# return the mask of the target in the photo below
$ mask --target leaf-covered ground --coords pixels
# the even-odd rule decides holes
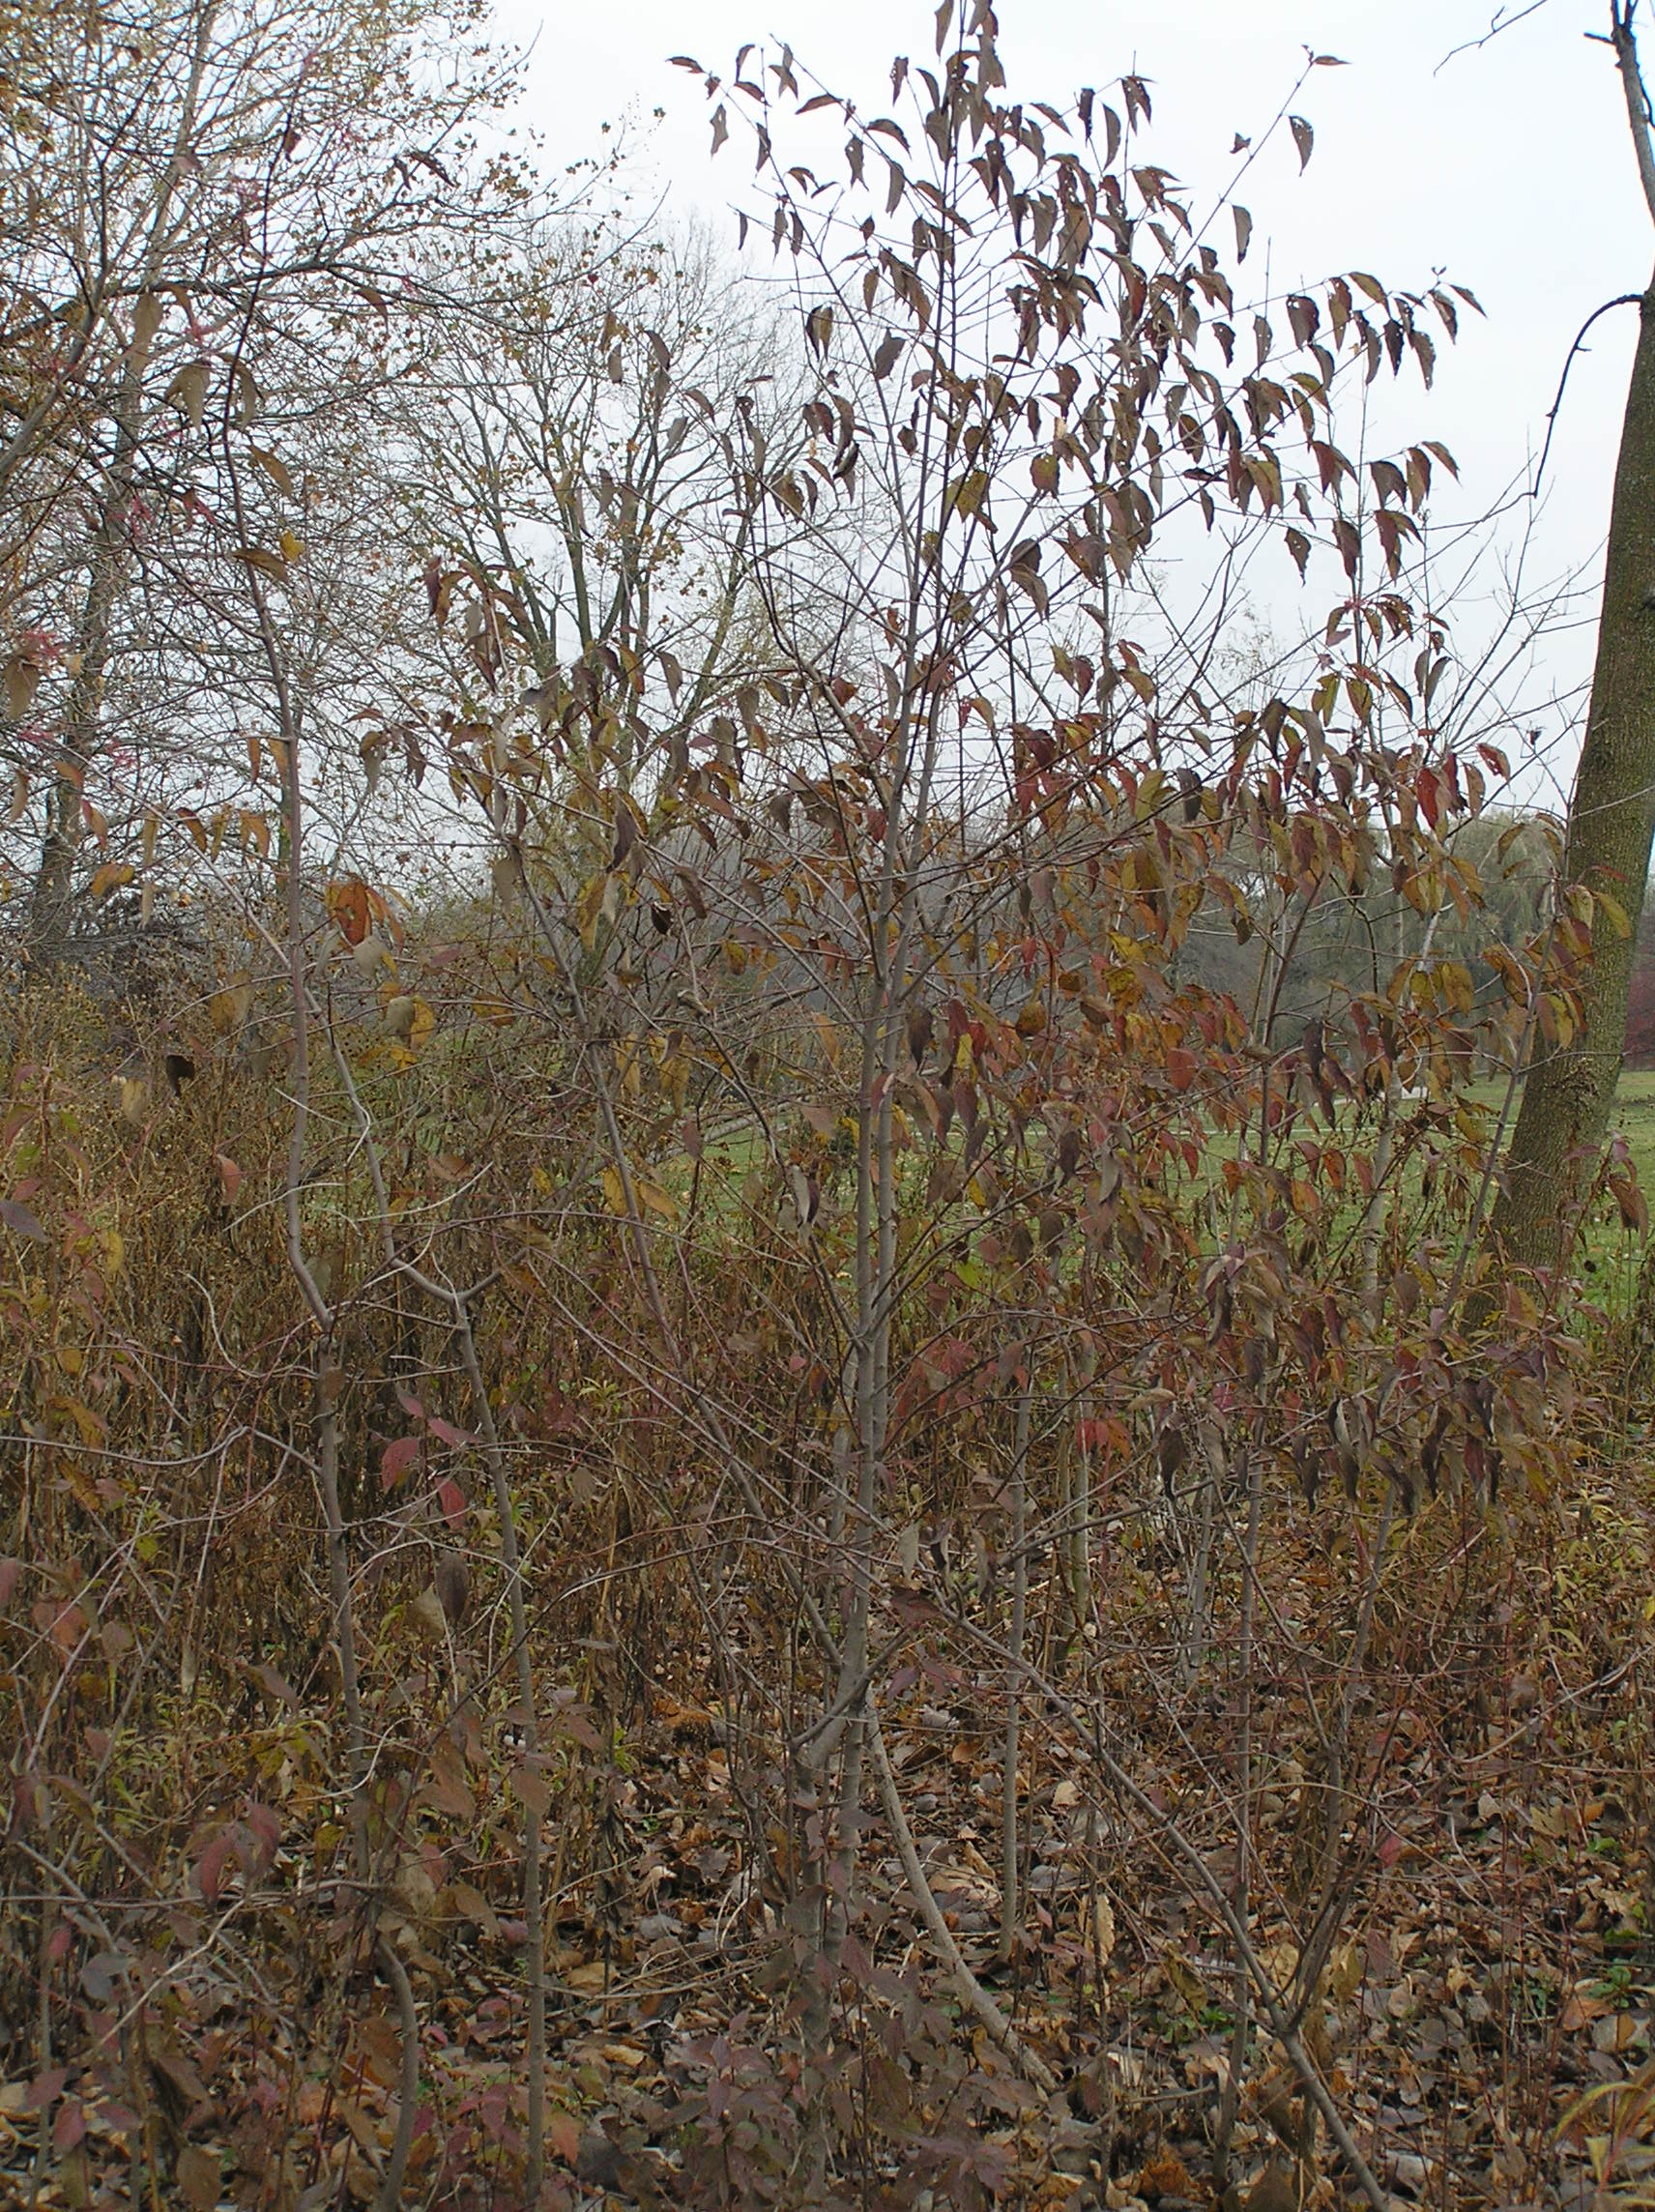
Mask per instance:
[[[1366,2156],[1396,2198],[1431,2206],[1630,2203],[1655,2189],[1655,2072],[1644,1818],[1649,1548],[1640,1485],[1630,1473],[1563,1508],[1432,1509],[1396,1537],[1362,1730],[1370,1833],[1346,1839],[1354,1892],[1306,2037]],[[1025,1910],[1020,1945],[1000,1957],[1002,1673],[973,1651],[940,1585],[938,1600],[898,1599],[881,1688],[884,1731],[924,1867],[964,1954],[1061,2084],[1041,2094],[966,2015],[923,1934],[892,1846],[870,1815],[858,1900],[836,1991],[829,2101],[854,2157],[832,2182],[854,2203],[1208,2204],[1212,2131],[1232,2059],[1235,1975],[1163,1833],[1101,1783],[1073,1715],[1026,1698],[1020,1824]],[[180,1823],[162,1853],[155,1836],[105,1834],[108,1853],[172,1871],[172,1905],[147,1910],[58,1887],[36,1976],[72,1972],[76,2039],[61,2064],[0,2089],[0,2175],[15,2202],[296,2206],[372,2201],[393,2127],[401,2052],[392,2011],[372,1971],[334,1972],[361,1933],[334,1854],[339,1807],[319,1789],[325,1720],[275,1675],[246,1691],[259,1721],[231,1746],[211,1704],[180,1699],[169,1741],[129,1747],[131,1802],[166,1763]],[[685,1647],[622,1715],[596,1695],[562,1704],[560,1763],[548,1782],[551,2206],[785,2201],[800,2141],[799,1981],[812,1950],[810,1901],[788,1897],[796,1837],[762,1823],[780,1747],[709,1685],[713,1655]],[[404,1843],[387,1919],[413,1978],[422,2023],[421,2104],[409,2200],[467,2208],[517,2203],[525,2080],[510,1710],[479,1682],[400,1807]],[[1170,1699],[1152,1631],[1158,1539],[1150,1521],[1119,1531],[1102,1637],[1045,1664],[1108,1734],[1158,1809],[1230,1880],[1236,1829],[1208,1748],[1226,1740],[1222,1690]],[[1255,1940],[1276,1975],[1292,1972],[1310,1746],[1274,1727],[1267,1680],[1257,1711]],[[1269,2191],[1302,2151],[1294,2191],[1332,2203],[1349,2186],[1321,2138],[1307,2145],[1293,2081],[1266,2032],[1251,2053],[1235,2130],[1233,2189]],[[1306,1517],[1276,1593],[1311,1611],[1317,1529]]]

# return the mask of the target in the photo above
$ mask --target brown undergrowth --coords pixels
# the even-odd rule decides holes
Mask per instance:
[[[367,1883],[349,1860],[338,1671],[318,1532],[307,1328],[279,1263],[271,1091],[205,1024],[192,1074],[135,1123],[101,1093],[106,1062],[83,1009],[78,1061],[60,1029],[24,1031],[11,1070],[4,1648],[13,1743],[3,1932],[4,2171],[22,2198],[295,2207],[375,2198],[395,2128],[401,2031],[372,1946],[388,1934],[410,1977],[420,2020],[420,2098],[407,2188],[432,2206],[516,2203],[523,2161],[521,1808],[541,1811],[550,2016],[547,2203],[789,2201],[814,2113],[804,2070],[821,2064],[834,2188],[864,2203],[1205,2201],[1236,2051],[1230,2188],[1275,2161],[1318,2203],[1348,2186],[1268,2022],[1237,2043],[1235,1958],[1217,1912],[1247,1851],[1250,1937],[1373,2171],[1400,2197],[1448,2207],[1636,2195],[1654,2158],[1644,1774],[1650,1502],[1645,1463],[1592,1439],[1588,1392],[1554,1480],[1422,1499],[1411,1516],[1366,1493],[1277,1499],[1259,1573],[1250,1678],[1240,1661],[1242,1494],[1218,1483],[1202,1656],[1188,1656],[1189,1476],[1128,1459],[1093,1492],[1080,1618],[1069,1543],[1030,1546],[1015,1822],[1022,1903],[1009,1944],[1002,1926],[1010,1430],[945,1435],[913,1463],[912,1523],[875,1603],[873,1698],[920,1865],[966,1965],[1014,2027],[1018,2051],[998,2049],[927,1940],[889,1834],[867,1823],[821,2058],[802,2031],[818,1954],[814,1780],[790,1739],[812,1657],[786,1550],[811,1516],[802,1495],[759,1520],[614,1348],[624,1264],[585,1201],[540,1209],[488,1295],[487,1378],[508,1449],[532,1615],[538,1749],[526,1755],[491,1515],[452,1346],[364,1256],[344,1151],[315,1195],[349,1350],[323,1385],[335,1393],[369,1758]],[[522,1230],[535,1171],[497,1141],[485,1179],[444,1149],[398,1162],[404,1205],[446,1206],[451,1272]],[[749,1278],[694,1286],[726,1301],[728,1359],[750,1361],[750,1423],[776,1436],[801,1417],[798,1379],[777,1387]],[[1074,1424],[1055,1418],[1030,1446],[1030,1487],[1051,1530]],[[1250,1708],[1249,1804],[1235,1803],[1234,1717]],[[1367,1650],[1353,1667],[1349,1625],[1373,1591]]]

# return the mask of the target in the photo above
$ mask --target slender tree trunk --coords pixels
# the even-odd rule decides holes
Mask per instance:
[[[31,968],[44,974],[56,967],[69,933],[75,856],[80,846],[85,771],[97,748],[111,624],[123,575],[140,408],[137,371],[129,369],[118,408],[115,446],[91,555],[91,574],[77,633],[78,671],[72,681],[63,715],[62,734],[52,787],[46,802],[46,825],[31,900],[27,935]]]
[[[1019,1877],[1018,1780],[1022,1679],[1028,1590],[1027,1528],[1027,1480],[1032,1392],[1032,1347],[1025,1353],[1029,1363],[1017,1407],[1012,1474],[1010,1541],[1013,1560],[1012,1605],[1009,1637],[1008,1702],[1002,1759],[1002,1891],[1000,1955],[1003,1962],[1014,1956],[1020,1913]]]
[[[142,437],[148,342],[135,335],[129,348],[113,408],[114,439],[90,553],[87,592],[73,642],[78,658],[62,713],[62,735],[27,925],[28,959],[36,973],[49,972],[59,962],[69,931],[75,858],[80,844],[86,769],[97,751],[113,621],[128,568],[137,460]],[[160,279],[170,239],[169,218],[194,135],[200,89],[218,9],[216,0],[200,10],[190,72],[170,157],[159,188],[142,266],[140,297],[151,293]]]
[[[1583,1028],[1567,1042],[1544,1051],[1528,1074],[1491,1229],[1495,1247],[1513,1263],[1553,1266],[1565,1264],[1579,1220],[1582,1183],[1607,1132],[1624,1048],[1629,985],[1655,827],[1655,288],[1640,302],[1640,326],[1623,423],[1608,538],[1605,579],[1588,716],[1568,821],[1563,881],[1613,900],[1616,914],[1593,904],[1591,967],[1585,980]],[[1655,216],[1655,170],[1644,93],[1632,35],[1630,7],[1611,10],[1611,36],[1645,195]]]

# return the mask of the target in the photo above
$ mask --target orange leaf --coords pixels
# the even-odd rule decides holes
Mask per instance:
[[[348,944],[354,947],[362,943],[369,929],[371,917],[369,888],[358,878],[351,878],[328,887],[325,898],[329,915]]]

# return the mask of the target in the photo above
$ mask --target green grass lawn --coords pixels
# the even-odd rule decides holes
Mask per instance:
[[[1646,1191],[1655,1186],[1655,1070],[1640,1070],[1624,1072],[1618,1088],[1613,1124],[1625,1136]]]
[[[1613,1202],[1607,1200],[1595,1208],[1587,1226],[1582,1262],[1594,1298],[1613,1310],[1630,1302],[1643,1256],[1643,1240],[1623,1228]],[[700,1183],[701,1204],[725,1220],[747,1175],[768,1163],[768,1149],[757,1127],[735,1118],[709,1142]],[[1619,1085],[1611,1129],[1624,1137],[1651,1211],[1655,1215],[1655,1070],[1626,1071]],[[682,1204],[687,1201],[693,1179],[689,1159],[676,1154],[654,1169]],[[1213,1182],[1216,1202],[1221,1160],[1234,1150],[1236,1138],[1214,1133],[1205,1150],[1201,1174]],[[1474,1101],[1488,1111],[1488,1131],[1492,1136],[1504,1099],[1504,1084],[1489,1083],[1475,1086]],[[1409,1168],[1405,1188],[1411,1196],[1418,1182],[1418,1168]],[[785,1109],[778,1115],[778,1135],[786,1142],[789,1118]],[[1518,1108],[1513,1101],[1503,1137],[1508,1144]]]
[[[1612,1205],[1600,1209],[1588,1231],[1585,1266],[1599,1298],[1617,1307],[1630,1302],[1643,1256],[1643,1239],[1622,1229]],[[1619,1084],[1610,1129],[1625,1138],[1644,1199],[1655,1214],[1655,1069],[1624,1071]]]
[[[1596,1298],[1612,1307],[1625,1303],[1631,1296],[1643,1256],[1643,1239],[1622,1227],[1614,1201],[1607,1198],[1595,1209],[1586,1227],[1582,1264]],[[1642,1193],[1655,1214],[1655,1070],[1626,1070],[1620,1081],[1609,1130],[1625,1138]],[[1504,1084],[1477,1086],[1477,1099],[1496,1118],[1504,1098]],[[1520,1101],[1514,1100],[1506,1123],[1503,1140],[1508,1146]]]

